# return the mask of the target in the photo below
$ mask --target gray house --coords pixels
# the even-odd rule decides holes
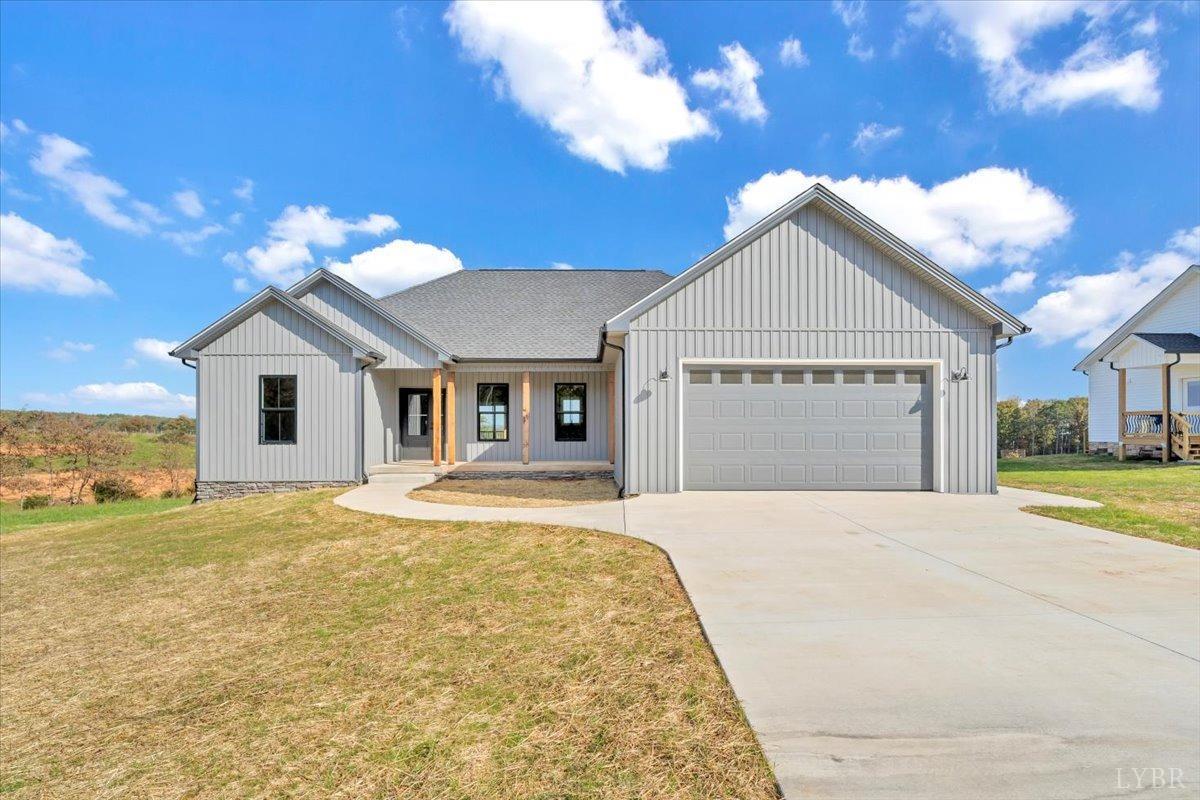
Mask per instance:
[[[995,491],[995,351],[1029,328],[818,184],[675,277],[651,270],[464,270],[380,299],[321,269],[285,291],[269,287],[179,346],[173,354],[197,369],[198,495],[201,499],[301,487],[356,484],[405,461],[439,467],[571,464],[610,469],[626,493],[702,490],[835,489],[988,492]]]

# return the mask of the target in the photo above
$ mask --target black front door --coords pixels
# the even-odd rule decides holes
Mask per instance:
[[[432,456],[432,438],[430,414],[431,410],[431,390],[400,389],[399,402],[400,428],[399,443],[399,459],[404,460],[429,460]]]

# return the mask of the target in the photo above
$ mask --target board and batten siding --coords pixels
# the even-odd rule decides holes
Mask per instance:
[[[360,479],[356,436],[358,363],[347,345],[296,312],[273,302],[203,348],[197,361],[198,405],[198,481],[352,481]],[[259,444],[259,378],[263,375],[297,375],[297,444]]]
[[[377,311],[339,288],[326,282],[319,282],[297,299],[340,328],[376,350],[385,357],[383,365],[391,369],[412,368],[431,368],[439,366],[440,362],[437,354],[422,342],[403,331]]]
[[[995,491],[995,342],[991,324],[823,210],[809,204],[631,321],[627,338],[629,388],[624,397],[629,451],[625,484],[627,493],[679,491],[678,394],[683,388],[678,366],[681,359],[936,359],[943,363],[942,399],[944,426],[945,491],[968,493]],[[966,367],[969,381],[946,382],[950,371]],[[669,381],[658,380],[662,369],[669,373]]]

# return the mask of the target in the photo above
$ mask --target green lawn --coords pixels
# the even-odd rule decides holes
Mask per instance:
[[[27,510],[22,509],[19,503],[0,503],[0,533],[8,533],[42,524],[86,521],[97,519],[143,514],[174,508],[191,503],[191,496],[186,498],[142,499],[101,504],[59,505]]]
[[[332,490],[204,504],[164,512],[33,527],[0,536],[3,724],[0,728],[0,792],[16,797],[230,797],[472,799],[529,798],[775,798],[774,780],[665,554],[645,542],[593,531],[512,523],[433,523],[366,515],[334,506]]]
[[[1104,508],[1092,509],[1038,506],[1025,509],[1038,514],[1114,531],[1200,549],[1200,465],[1164,464],[1148,460],[1131,460],[1120,463],[1112,456],[1062,455],[999,460],[999,482],[1003,485],[1081,497],[1103,503]]]

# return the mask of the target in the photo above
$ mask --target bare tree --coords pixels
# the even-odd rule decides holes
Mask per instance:
[[[90,488],[98,475],[116,468],[131,451],[131,445],[126,437],[78,415],[46,414],[39,420],[35,440],[45,462],[51,485],[65,493],[69,505],[83,502],[84,493]]]
[[[176,497],[184,495],[182,482],[193,464],[189,447],[185,444],[174,442],[166,442],[161,445],[159,456],[159,465],[166,474],[170,485],[170,496]]]

